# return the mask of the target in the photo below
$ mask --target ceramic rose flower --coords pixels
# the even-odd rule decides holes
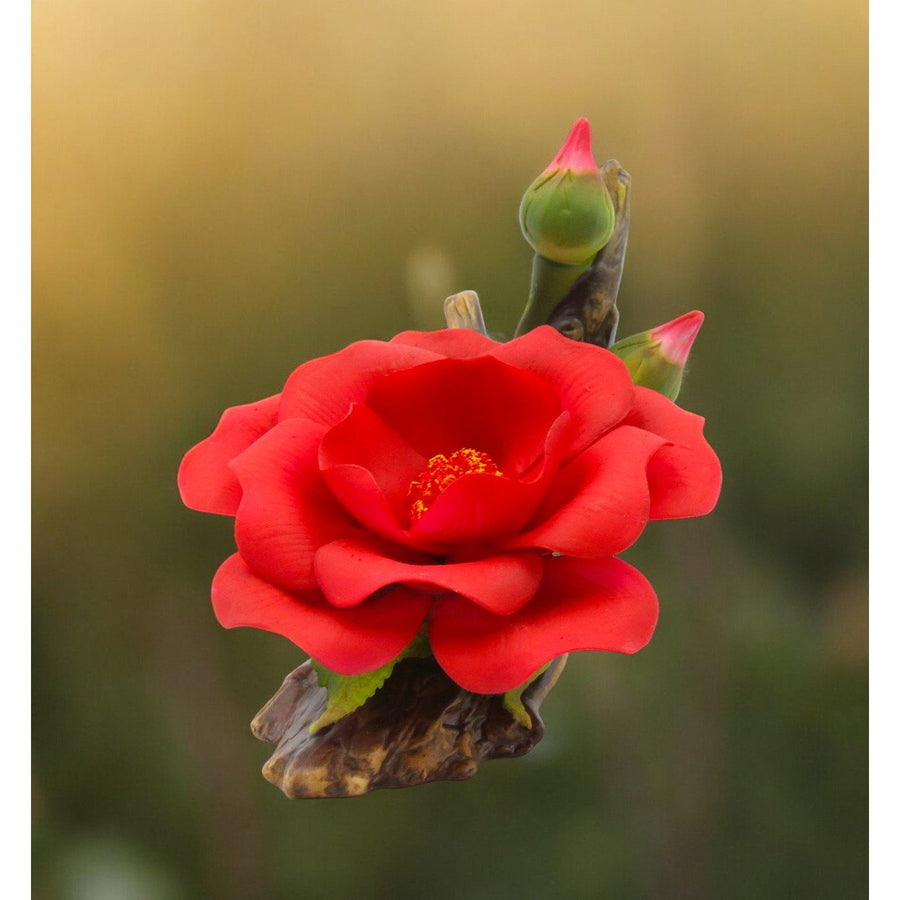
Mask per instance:
[[[350,676],[374,670],[397,657],[419,634],[426,634],[436,661],[457,684],[474,693],[503,693],[521,685],[549,660],[573,650],[635,652],[649,641],[657,620],[657,596],[642,574],[616,556],[637,540],[648,520],[704,515],[715,506],[721,484],[720,462],[702,435],[703,420],[650,389],[634,385],[625,364],[610,351],[568,339],[547,325],[505,344],[468,329],[402,333],[389,342],[363,341],[298,367],[277,396],[227,410],[212,435],[193,448],[180,464],[179,485],[184,503],[197,510],[234,516],[237,550],[215,574],[212,591],[215,613],[224,627],[251,626],[283,634],[330,671]]]

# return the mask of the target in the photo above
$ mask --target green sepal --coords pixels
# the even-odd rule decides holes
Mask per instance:
[[[518,687],[503,694],[503,705],[522,726],[530,730],[533,725],[532,719],[522,701],[523,692],[549,667],[550,661],[540,668],[528,679]]]
[[[661,350],[660,340],[654,338],[651,330],[622,339],[608,348],[625,363],[634,384],[655,390],[674,402],[680,391],[684,367],[665,358]]]
[[[612,236],[615,225],[615,208],[602,175],[595,165],[593,171],[575,173],[566,168],[543,173],[527,189],[520,204],[519,219],[523,235],[537,254],[553,262],[566,265],[587,266]]]
[[[344,675],[331,671],[312,659],[311,663],[316,672],[319,686],[327,690],[327,702],[324,711],[309,728],[311,734],[340,720],[360,707],[380,689],[391,675],[396,664],[405,658],[425,658],[431,655],[427,637],[421,633],[394,659],[377,669],[356,675]]]

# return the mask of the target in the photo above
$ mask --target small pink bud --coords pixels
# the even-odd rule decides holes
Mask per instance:
[[[589,121],[585,118],[580,118],[575,124],[557,154],[542,174],[548,174],[561,169],[566,169],[574,173],[591,173],[599,171],[594,158],[591,146],[591,134]]]
[[[704,321],[704,314],[699,311],[692,311],[651,330],[651,338],[659,341],[659,348],[662,354],[668,361],[683,367],[686,362],[695,339]]]
[[[554,264],[586,267],[609,240],[615,227],[615,209],[602,175],[594,160],[591,148],[590,126],[587,119],[581,118],[575,124],[556,156],[524,193],[520,206],[519,219],[523,234],[537,255]]]
[[[680,390],[684,369],[690,350],[704,320],[703,312],[693,311],[652,329],[630,336],[615,343],[610,348],[625,364],[635,384],[653,389],[674,401]]]

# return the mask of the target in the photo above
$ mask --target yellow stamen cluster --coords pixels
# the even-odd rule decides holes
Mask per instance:
[[[407,496],[411,523],[417,522],[428,510],[440,494],[451,484],[463,475],[474,474],[486,474],[502,476],[501,472],[488,454],[471,448],[463,448],[452,453],[449,457],[439,453],[430,459],[426,469],[411,482]]]

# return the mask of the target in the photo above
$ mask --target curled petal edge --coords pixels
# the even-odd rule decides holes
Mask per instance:
[[[182,500],[186,506],[197,511],[232,516],[236,514],[242,495],[240,484],[228,465],[230,461],[243,452],[274,425],[277,419],[281,395],[275,395],[253,403],[229,408],[225,410],[212,434],[189,450],[180,464],[177,481]]]
[[[515,614],[504,617],[494,615],[458,596],[436,600],[429,627],[431,646],[438,663],[457,684],[474,693],[502,693],[518,687],[546,663],[563,654],[584,649],[632,654],[648,644],[658,620],[658,601],[652,586],[638,570],[619,559],[583,560],[561,557],[546,560],[544,581],[534,598]]]
[[[339,610],[327,604],[318,591],[305,592],[302,596],[287,593],[262,580],[251,571],[238,554],[234,554],[221,565],[213,580],[212,601],[217,620],[225,627],[252,627],[276,633],[286,637],[327,668],[340,674],[353,675],[374,670],[394,659],[415,638],[433,601],[425,595],[400,587],[373,598],[356,608]]]

